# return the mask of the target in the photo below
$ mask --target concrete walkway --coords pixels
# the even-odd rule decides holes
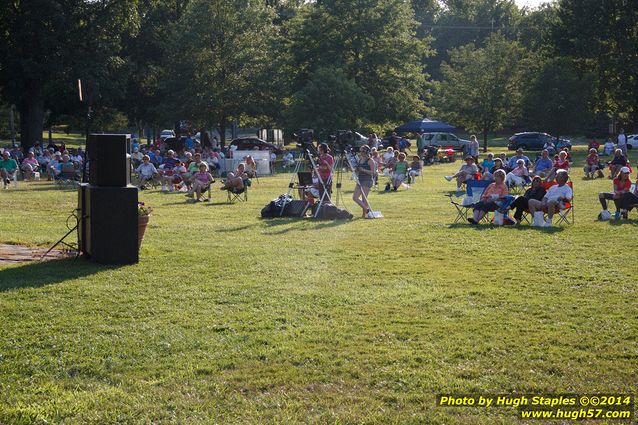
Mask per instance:
[[[48,248],[27,247],[18,245],[0,244],[0,267],[15,264],[24,264],[29,262],[38,261],[46,252]],[[68,258],[73,258],[75,254],[62,251],[57,249],[50,252],[45,258],[45,260],[61,259]]]

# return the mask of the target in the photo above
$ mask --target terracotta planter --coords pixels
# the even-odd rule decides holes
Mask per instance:
[[[141,246],[141,245],[150,217],[149,215],[140,215],[142,216],[138,216],[138,250]]]

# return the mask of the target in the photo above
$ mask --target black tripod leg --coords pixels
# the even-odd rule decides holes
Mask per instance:
[[[62,244],[71,247],[71,246],[63,242],[70,234],[78,229],[78,224],[68,231],[65,235],[52,246],[49,248],[47,252],[40,257],[40,260],[42,260],[54,249],[59,245]],[[78,250],[78,254],[79,256],[79,252]]]

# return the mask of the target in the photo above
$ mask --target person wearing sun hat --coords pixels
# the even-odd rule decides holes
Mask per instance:
[[[609,217],[610,215],[607,205],[607,200],[613,200],[616,207],[616,211],[614,217],[616,220],[620,218],[621,214],[621,200],[626,193],[630,192],[631,184],[631,180],[629,179],[630,169],[626,166],[621,168],[619,174],[613,181],[613,192],[603,192],[599,193],[599,200],[603,209],[600,215],[602,217]]]
[[[461,186],[468,180],[474,179],[474,177],[478,172],[478,168],[476,164],[474,164],[474,157],[468,154],[465,158],[465,163],[456,174],[449,176],[445,176],[446,181],[451,181],[456,178],[457,186],[457,191],[461,191]]]

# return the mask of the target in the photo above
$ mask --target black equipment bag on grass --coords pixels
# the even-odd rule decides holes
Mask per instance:
[[[261,210],[261,217],[264,218],[291,217],[302,217],[302,213],[305,212],[306,206],[306,201],[300,200],[295,200],[290,196],[285,194],[278,197],[278,198],[272,201]]]
[[[319,213],[316,218],[323,220],[338,220],[342,219],[345,220],[349,220],[353,218],[352,214],[345,210],[337,208],[335,205],[324,203],[321,207]],[[313,208],[313,218],[315,212]]]

